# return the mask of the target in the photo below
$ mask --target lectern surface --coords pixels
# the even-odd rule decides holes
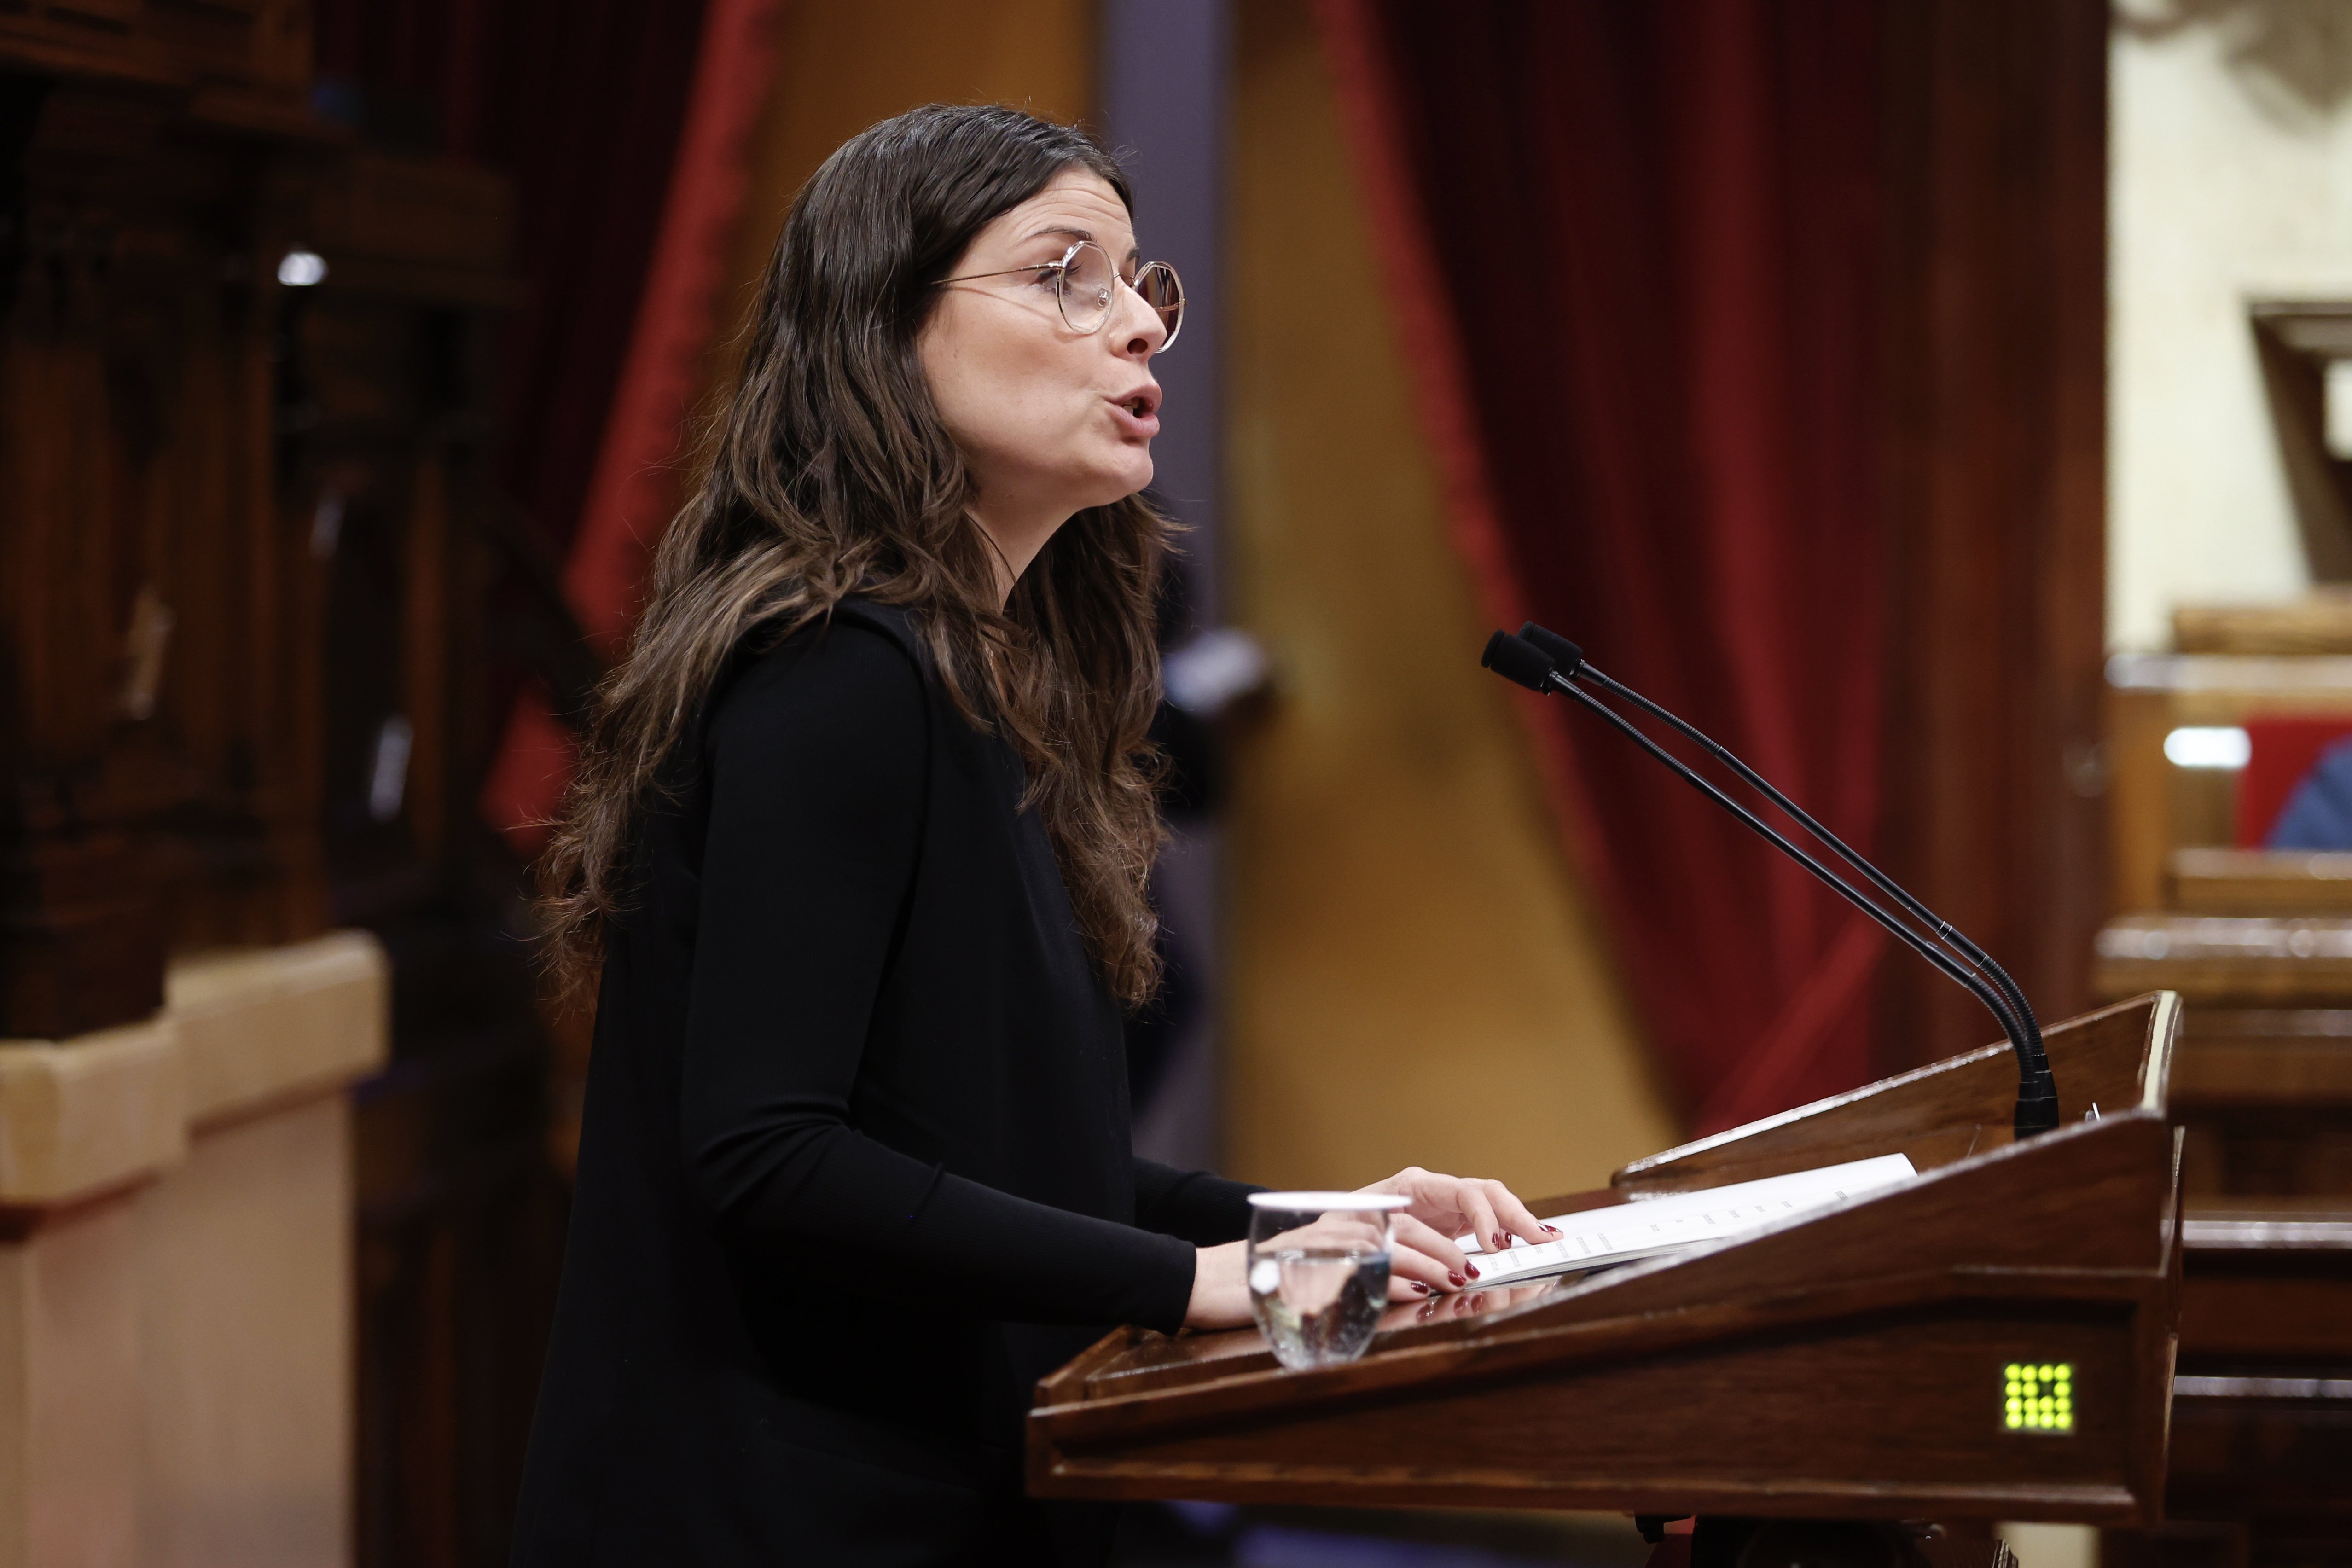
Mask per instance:
[[[2179,1275],[2178,1148],[2164,1106],[2178,1002],[2159,994],[2074,1019],[2046,1032],[2062,1093],[2062,1128],[2020,1145],[2008,1131],[2017,1078],[2006,1045],[1976,1052],[1626,1166],[1606,1192],[1551,1202],[1550,1213],[1901,1152],[1921,1173],[1907,1183],[1689,1253],[1549,1284],[1414,1304],[1392,1312],[1363,1360],[1339,1368],[1283,1372],[1254,1330],[1173,1337],[1122,1329],[1040,1384],[1029,1425],[1030,1489],[1040,1495],[1342,1504],[1542,1507],[1746,1516],[2146,1521],[2159,1505]]]

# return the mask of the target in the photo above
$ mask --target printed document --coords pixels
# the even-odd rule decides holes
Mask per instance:
[[[1557,1237],[1517,1245],[1488,1257],[1475,1237],[1456,1243],[1478,1258],[1479,1287],[1505,1285],[1652,1258],[1753,1231],[1779,1220],[1890,1186],[1916,1173],[1906,1156],[1895,1154],[1695,1192],[1669,1194],[1545,1219],[1560,1233]]]

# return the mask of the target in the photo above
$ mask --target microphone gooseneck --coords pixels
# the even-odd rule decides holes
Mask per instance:
[[[2021,1081],[2013,1127],[2021,1139],[2056,1127],[2058,1100],[2037,1019],[2011,978],[1977,945],[1885,875],[1732,753],[1676,716],[1587,664],[1579,646],[1530,622],[1517,637],[1498,629],[1489,637],[1481,664],[1540,694],[1560,690],[1602,717],[1640,746],[1978,998],[2001,1025],[2018,1061]],[[1576,683],[1587,679],[1668,724],[1727,766],[1931,931],[1933,940],[1924,937],[1681,762],[1622,716]]]
[[[2055,1095],[2038,1019],[2022,992],[2002,966],[1965,934],[1854,851],[1838,837],[1740,759],[1683,719],[1585,662],[1580,647],[1531,621],[1523,625],[1518,637],[1555,658],[1560,673],[1573,679],[1587,679],[1647,711],[1717,758],[1923,924],[1999,991],[2030,1038],[2031,1050],[2020,1052],[2021,1069],[2031,1068],[2039,1080],[2032,1086],[2049,1100],[2049,1126],[2055,1126]]]

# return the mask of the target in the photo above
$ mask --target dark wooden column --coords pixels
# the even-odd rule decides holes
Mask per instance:
[[[318,700],[302,677],[302,636],[316,614],[299,529],[280,510],[273,473],[273,338],[281,308],[277,260],[310,228],[310,194],[337,139],[309,118],[307,10],[289,0],[205,11],[126,3],[16,8],[0,20],[0,1035],[64,1037],[136,1018],[158,1005],[166,946],[296,939],[325,921],[314,770]]]
[[[1887,5],[1888,310],[1888,514],[1895,574],[1885,841],[1890,868],[2010,967],[2046,1020],[2086,1008],[2092,938],[2105,911],[2100,709],[2105,612],[2105,385],[2107,13],[2104,0],[1926,0]],[[1998,1037],[1975,1002],[1923,967],[1905,963],[1884,967],[1880,1034],[1890,1068],[1934,1059]]]

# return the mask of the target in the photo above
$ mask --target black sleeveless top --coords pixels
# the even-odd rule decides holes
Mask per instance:
[[[667,793],[635,831],[632,902],[607,939],[563,1283],[519,1508],[515,1561],[522,1565],[1097,1562],[1108,1547],[1108,1510],[1024,1501],[1020,1493],[1021,1421],[1034,1381],[1118,1321],[1176,1329],[1190,1300],[1195,1247],[1240,1237],[1249,1187],[1133,1159],[1119,1013],[1084,952],[1048,837],[1020,804],[1024,770],[1008,744],[965,723],[934,681],[901,612],[854,600],[772,650],[741,658],[666,773]]]

